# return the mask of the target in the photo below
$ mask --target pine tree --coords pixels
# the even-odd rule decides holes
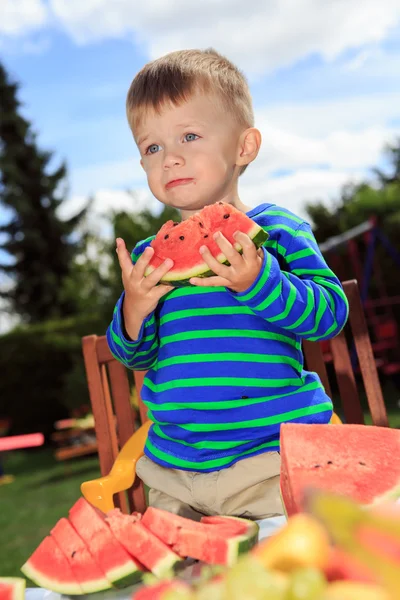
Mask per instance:
[[[0,247],[6,254],[0,264],[0,271],[11,280],[11,288],[1,291],[1,296],[9,301],[11,310],[26,322],[36,322],[73,313],[76,309],[71,299],[66,300],[63,291],[63,282],[69,273],[78,242],[74,233],[84,214],[86,209],[65,222],[59,218],[57,211],[64,198],[66,187],[66,168],[64,164],[54,169],[48,167],[54,154],[39,149],[31,125],[20,113],[20,103],[17,98],[18,84],[11,81],[4,67],[0,62],[0,206],[6,209],[5,214],[10,216],[7,222],[0,227],[0,240],[5,240]]]

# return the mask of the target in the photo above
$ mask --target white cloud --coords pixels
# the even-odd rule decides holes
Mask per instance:
[[[33,30],[44,26],[48,21],[48,15],[47,8],[41,0],[0,0],[0,33],[10,36],[20,36]]]
[[[106,0],[49,0],[49,8],[55,23],[66,29],[75,41],[82,44],[108,38],[130,38],[146,46],[151,58],[179,48],[213,45],[224,52],[249,72],[262,72],[289,65],[314,53],[321,55],[327,62],[334,59],[347,49],[358,48],[382,41],[400,20],[400,5],[398,0],[364,0],[361,11],[358,0],[337,0],[333,2],[322,2],[318,0],[255,0],[245,3],[240,0],[204,0],[200,3],[183,0],[150,0],[140,3],[124,0],[113,2]],[[28,27],[35,27],[46,22],[46,10],[44,4],[38,0],[0,0],[6,8],[6,24],[1,28],[15,34],[24,33]]]
[[[301,214],[305,200],[337,197],[342,185],[351,180],[358,180],[368,167],[378,164],[384,146],[397,132],[387,126],[388,121],[399,114],[400,94],[382,94],[364,98],[358,97],[335,101],[331,100],[300,104],[269,106],[256,112],[256,121],[262,133],[263,143],[258,158],[240,179],[240,189],[246,202],[253,205],[265,200],[281,203]],[[98,189],[103,190],[95,195],[96,199],[94,209],[96,214],[104,214],[109,208],[127,209],[158,206],[157,201],[147,192],[145,177],[139,163],[138,154],[134,151],[131,159],[85,167],[71,172],[72,187],[76,198]],[[132,205],[132,199],[126,192],[120,191],[122,187],[139,190],[139,199]],[[294,171],[285,176],[276,177],[276,171]]]
[[[327,171],[309,168],[295,172],[279,178],[267,178],[253,182],[243,182],[240,195],[243,202],[251,207],[267,201],[285,207],[301,217],[306,218],[305,205],[308,201],[322,200],[328,204],[337,198],[340,188],[350,180],[357,183],[363,175],[359,172],[355,172],[350,176],[348,171],[333,170]]]
[[[74,193],[90,195],[100,188],[113,188],[130,187],[144,180],[144,172],[139,163],[139,159],[132,158],[85,166],[72,171],[71,178],[71,186]],[[134,152],[134,147],[132,142],[132,149]]]
[[[160,203],[155,199],[147,188],[143,187],[136,187],[132,192],[119,190],[110,188],[100,188],[93,194],[89,220],[92,222],[91,229],[104,230],[105,223],[109,223],[109,215],[114,211],[141,212],[146,209],[156,212],[160,207]],[[84,207],[88,200],[88,197],[84,195],[72,195],[69,200],[65,201],[60,207],[59,216],[65,220],[71,217]]]

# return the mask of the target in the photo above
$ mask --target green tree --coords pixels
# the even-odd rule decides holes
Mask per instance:
[[[70,271],[71,262],[79,246],[76,230],[86,210],[65,221],[58,217],[58,210],[65,197],[66,189],[66,168],[64,164],[52,169],[53,154],[39,149],[31,124],[20,115],[20,103],[17,97],[18,85],[9,78],[4,66],[0,62],[0,204],[9,216],[8,221],[0,227],[0,232],[5,240],[0,246],[4,253],[0,270],[11,279],[11,287],[1,292],[2,297],[7,299],[13,312],[19,315],[23,321],[33,323],[75,312],[76,304],[63,293],[63,283]]]
[[[329,207],[322,201],[306,203],[306,210],[312,221],[317,241],[322,242],[332,236],[342,233],[360,224],[370,218],[375,217],[396,245],[400,235],[400,137],[396,144],[385,147],[385,153],[388,165],[385,171],[374,167],[375,180],[363,182],[357,185],[350,183],[344,186],[338,200]]]

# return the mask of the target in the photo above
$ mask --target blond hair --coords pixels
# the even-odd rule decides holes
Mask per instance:
[[[235,117],[238,123],[245,128],[251,127],[255,124],[251,97],[246,79],[242,72],[226,58],[211,48],[205,50],[192,49],[172,52],[145,65],[135,77],[128,92],[126,106],[128,121],[133,133],[148,109],[152,109],[159,113],[165,102],[170,102],[176,106],[184,102],[195,92],[214,94],[222,101],[223,107]]]

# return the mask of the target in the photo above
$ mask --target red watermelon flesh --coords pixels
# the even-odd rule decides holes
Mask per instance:
[[[71,524],[67,519],[61,518],[51,531],[51,535],[69,562],[70,566],[84,593],[93,593],[99,591],[108,589],[112,587],[110,583],[99,566],[95,561],[87,546]]]
[[[202,258],[199,252],[201,246],[207,246],[215,258],[222,263],[229,264],[226,258],[212,236],[219,231],[240,251],[242,247],[233,239],[233,235],[237,230],[245,233],[250,237],[257,248],[264,244],[269,235],[265,231],[244,213],[227,203],[220,202],[204,208],[199,212],[180,223],[169,221],[162,227],[150,245],[154,250],[154,254],[144,275],[149,275],[154,269],[161,265],[166,258],[170,258],[174,261],[174,265],[168,272],[161,281],[177,286],[190,285],[189,278],[194,277],[205,277],[213,275],[208,266]]]
[[[171,546],[174,551],[183,557],[189,557],[213,564],[222,564],[226,565],[233,564],[237,559],[238,555],[249,550],[258,540],[258,525],[248,520],[232,517],[216,517],[214,522],[207,523],[203,521],[199,523],[150,506],[143,515],[142,523],[163,541]],[[214,517],[206,517],[212,520]]]
[[[162,600],[165,598],[174,598],[174,592],[180,595],[176,596],[179,598],[186,592],[190,592],[190,587],[184,582],[176,580],[171,580],[169,581],[162,581],[151,586],[147,586],[142,588],[135,593],[132,600]]]
[[[30,579],[39,586],[66,595],[82,595],[83,591],[71,568],[69,563],[61,551],[53,538],[46,536],[25,564],[21,567],[21,571]]]
[[[24,600],[25,596],[25,590],[26,584],[24,579],[17,577],[0,577],[0,600]]]
[[[182,561],[181,557],[174,553],[169,546],[162,541],[142,524],[135,515],[124,515],[119,509],[115,509],[107,513],[106,520],[115,536],[119,541],[132,556],[138,560],[158,577],[162,578],[168,574],[172,568]]]
[[[178,534],[181,529],[190,530],[195,530],[204,531],[204,524],[194,521],[155,507],[148,507],[145,512],[141,520],[142,524],[159,538],[167,544],[173,546],[178,540]],[[240,534],[244,532],[245,528],[243,524],[232,520],[228,521],[227,517],[221,517],[224,523],[219,523],[219,530],[222,534],[231,535]]]
[[[281,493],[287,515],[290,516],[303,510],[305,491],[309,488],[317,488],[348,496],[359,503],[369,505],[389,500],[394,500],[400,497],[400,430],[382,427],[359,425],[315,425],[289,423],[281,425]]]
[[[69,511],[69,520],[75,529],[90,549],[92,555],[110,582],[117,587],[124,587],[140,580],[142,574],[141,567],[138,562],[131,557],[113,534],[107,525],[102,515],[83,498],[80,498]]]

